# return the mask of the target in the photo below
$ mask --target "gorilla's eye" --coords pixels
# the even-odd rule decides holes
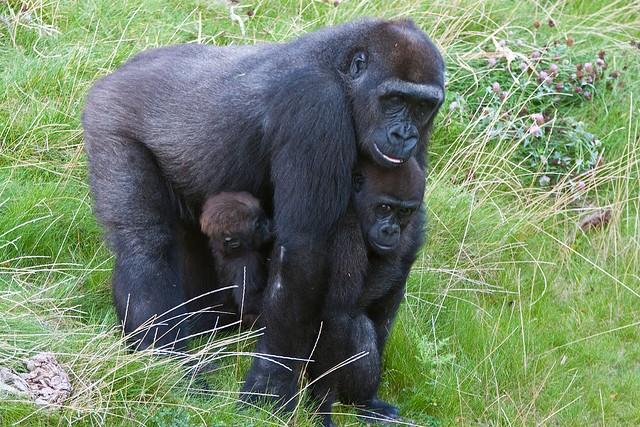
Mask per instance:
[[[398,95],[391,95],[383,99],[383,104],[386,111],[391,114],[401,113],[405,108],[406,104],[404,99]]]
[[[422,102],[418,105],[417,112],[417,116],[420,121],[425,121],[430,118],[432,112],[433,112],[434,108],[432,104],[428,102]]]
[[[399,210],[399,214],[404,217],[407,217],[411,215],[414,211],[414,209],[405,207]]]
[[[377,216],[382,217],[384,217],[389,216],[392,210],[391,206],[387,204],[381,204],[376,207],[375,211]]]
[[[241,244],[241,243],[238,239],[230,237],[225,237],[224,240],[224,247],[227,249],[236,249],[240,248]]]
[[[354,55],[351,63],[349,72],[353,78],[358,76],[366,69],[367,65],[367,60],[366,56],[364,52],[359,52]]]

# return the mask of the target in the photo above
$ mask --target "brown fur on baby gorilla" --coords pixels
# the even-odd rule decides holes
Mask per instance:
[[[235,286],[232,291],[232,299],[245,326],[252,326],[260,315],[262,304],[262,293],[266,285],[267,277],[267,267],[266,262],[273,238],[269,219],[262,208],[258,199],[246,192],[223,192],[208,198],[203,206],[200,222],[202,232],[209,237],[209,245],[214,259],[219,287]]]

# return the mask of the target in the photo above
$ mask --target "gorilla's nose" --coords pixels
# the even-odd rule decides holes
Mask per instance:
[[[388,139],[398,154],[403,157],[408,157],[416,146],[418,141],[418,133],[417,129],[413,124],[407,123],[401,123],[390,127],[388,131]]]
[[[380,237],[383,242],[389,246],[393,246],[397,241],[399,237],[400,233],[400,228],[398,224],[389,225],[383,226],[380,230]]]

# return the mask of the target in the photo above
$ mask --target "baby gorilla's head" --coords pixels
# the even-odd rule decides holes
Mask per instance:
[[[262,302],[262,292],[266,285],[267,277],[266,257],[273,239],[270,222],[257,199],[247,192],[225,192],[209,197],[203,206],[200,218],[201,231],[209,237],[210,246],[214,259],[218,282],[221,287],[236,286],[233,290],[233,299],[242,317],[243,323],[251,325],[260,313]]]
[[[394,168],[385,168],[370,162],[362,162],[354,175],[354,204],[365,237],[369,248],[379,255],[386,255],[394,253],[400,245],[403,231],[413,218],[420,207],[424,196],[425,180],[424,172],[413,158],[402,165]]]

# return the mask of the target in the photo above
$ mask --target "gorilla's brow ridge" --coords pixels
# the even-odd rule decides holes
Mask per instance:
[[[431,99],[440,103],[444,98],[444,90],[438,85],[432,83],[422,84],[409,82],[397,79],[391,79],[384,82],[379,86],[378,91],[379,96],[389,95],[395,93],[408,94],[420,99]]]

